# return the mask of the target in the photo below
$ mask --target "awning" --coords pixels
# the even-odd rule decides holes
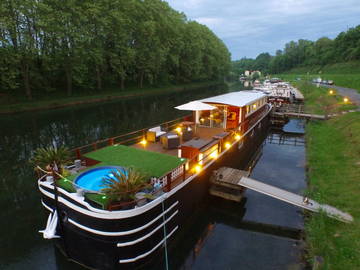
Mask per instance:
[[[199,101],[191,101],[191,102],[175,107],[176,109],[181,110],[198,111],[207,110],[211,110],[216,109],[216,107]]]
[[[263,93],[258,91],[251,90],[249,91],[243,91],[233,92],[213,97],[207,98],[201,100],[199,101],[205,103],[218,104],[230,105],[232,106],[241,107],[252,104],[253,103],[262,98],[266,97],[267,96]]]

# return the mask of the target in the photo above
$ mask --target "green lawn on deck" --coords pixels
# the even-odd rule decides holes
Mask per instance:
[[[160,177],[184,163],[186,161],[177,157],[168,155],[139,149],[122,145],[116,145],[110,146],[83,155],[88,158],[100,161],[100,163],[87,169],[88,170],[101,166],[111,166],[134,167],[152,177]],[[76,192],[73,182],[77,176],[84,172],[84,171],[77,174],[68,176],[64,179],[59,179],[57,182],[58,186],[70,192]],[[103,208],[106,208],[109,202],[108,198],[100,194],[89,194],[86,194],[86,198],[98,204]]]
[[[180,158],[160,153],[152,152],[122,145],[116,145],[112,146],[109,146],[90,153],[84,155],[84,156],[102,162],[96,166],[113,166],[134,167],[137,169],[146,173],[150,176],[160,177],[184,163],[185,160],[181,160]]]

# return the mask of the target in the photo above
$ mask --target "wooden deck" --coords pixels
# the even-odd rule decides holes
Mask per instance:
[[[148,142],[145,146],[139,143],[132,145],[132,147],[149,151],[161,153],[170,155],[174,156],[178,156],[178,149],[166,149],[162,146],[161,141],[156,141],[158,142]],[[194,138],[206,139],[210,139],[214,136],[223,132],[224,132],[224,129],[220,128],[219,128],[218,128],[196,127],[195,131]],[[180,143],[180,144],[184,143],[181,138]]]

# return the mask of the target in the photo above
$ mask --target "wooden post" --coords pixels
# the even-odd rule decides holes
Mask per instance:
[[[167,173],[166,179],[167,177],[167,182],[166,189],[168,193],[171,189],[171,179],[172,181],[171,176],[171,171],[168,175]]]
[[[183,166],[183,178],[182,176],[183,183],[185,181],[186,173],[186,163],[184,163]]]
[[[108,143],[110,146],[113,145],[114,145],[114,138],[109,138]]]
[[[96,142],[91,145],[93,145],[93,149],[96,150],[97,150],[97,143]]]
[[[78,148],[75,150],[77,159],[80,159],[81,157],[81,153],[79,148]]]

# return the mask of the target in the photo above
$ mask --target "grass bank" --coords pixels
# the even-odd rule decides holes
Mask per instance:
[[[332,88],[333,94],[330,94],[330,89],[323,87],[318,87],[312,84],[305,81],[301,81],[293,84],[300,89],[303,94],[305,98],[305,103],[306,111],[310,113],[319,114],[330,114],[353,109],[357,107],[349,102],[344,102],[343,97],[337,94],[337,92]]]
[[[360,92],[360,61],[352,61],[354,62],[339,63],[322,66],[302,67],[293,69],[283,74],[275,75],[288,80],[293,80],[296,78],[300,78],[304,79],[309,80],[320,77],[325,80],[333,80],[337,86],[339,86],[356,89]]]
[[[346,114],[330,120],[309,122],[306,128],[307,150],[308,179],[309,183],[307,193],[312,198],[320,202],[332,205],[353,215],[355,221],[350,224],[345,224],[329,218],[324,215],[314,214],[307,218],[305,227],[308,250],[308,257],[310,261],[317,257],[323,257],[323,263],[321,269],[360,269],[360,198],[360,112]],[[324,95],[325,89],[317,88],[308,84],[302,84],[298,86],[304,93],[307,106],[318,104],[323,107],[333,97],[319,98]],[[340,109],[347,109],[340,105]]]
[[[115,99],[131,97],[151,95],[157,95],[192,90],[203,87],[210,87],[219,84],[218,82],[213,81],[207,82],[193,83],[173,86],[169,86],[158,88],[130,89],[132,90],[120,91],[120,89],[103,91],[103,92],[95,94],[84,94],[74,95],[70,97],[57,96],[43,97],[33,101],[19,100],[12,100],[8,97],[0,97],[0,114],[18,113],[19,112],[42,110],[59,108],[84,104],[102,102]]]

